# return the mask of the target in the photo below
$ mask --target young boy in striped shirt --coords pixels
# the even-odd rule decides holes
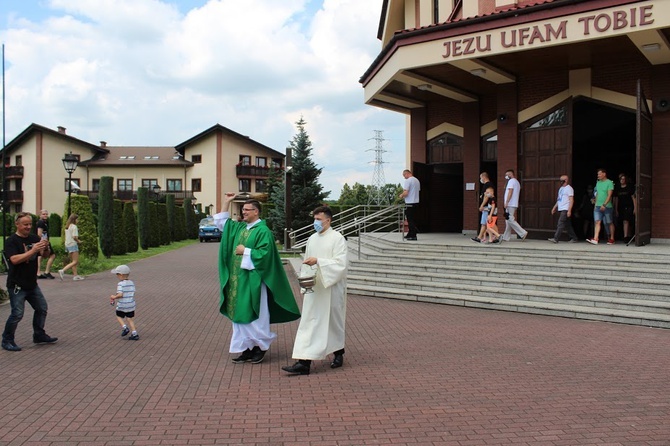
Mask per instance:
[[[117,287],[117,293],[110,296],[110,305],[116,304],[116,315],[118,320],[122,327],[121,337],[130,334],[129,340],[139,340],[139,336],[136,330],[134,322],[135,311],[136,305],[134,297],[135,291],[135,286],[133,281],[129,280],[130,268],[126,265],[119,265],[110,272],[116,275],[119,280]]]

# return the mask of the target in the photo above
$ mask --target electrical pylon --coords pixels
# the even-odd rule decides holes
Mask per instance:
[[[375,151],[375,158],[373,162],[374,166],[372,182],[372,187],[373,189],[369,195],[368,201],[368,205],[390,205],[389,197],[384,192],[385,181],[384,168],[383,153],[388,151],[383,149],[383,143],[384,139],[382,130],[374,130],[375,134],[375,148],[366,151]]]

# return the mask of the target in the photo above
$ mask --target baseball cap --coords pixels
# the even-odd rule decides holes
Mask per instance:
[[[126,265],[120,265],[111,271],[112,274],[121,274],[125,275],[130,274],[130,268]]]

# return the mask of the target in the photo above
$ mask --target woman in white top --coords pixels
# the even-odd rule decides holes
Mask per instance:
[[[65,247],[70,259],[70,263],[63,267],[59,272],[60,279],[64,280],[64,273],[71,268],[74,275],[73,280],[77,281],[85,278],[77,274],[77,266],[79,262],[79,248],[78,250],[79,238],[78,229],[76,225],[78,219],[78,215],[73,213],[69,217],[66,223],[65,230]]]

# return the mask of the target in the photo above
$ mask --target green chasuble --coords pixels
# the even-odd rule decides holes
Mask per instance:
[[[300,312],[285,272],[275,244],[273,235],[263,220],[247,230],[247,222],[238,222],[228,219],[225,224],[220,244],[219,263],[219,271],[221,288],[220,303],[220,312],[236,323],[247,324],[259,318],[260,308],[261,282],[267,286],[270,323],[279,323],[292,321],[300,318]],[[251,249],[251,257],[255,270],[241,269],[242,255],[235,255],[235,248],[241,244]]]

